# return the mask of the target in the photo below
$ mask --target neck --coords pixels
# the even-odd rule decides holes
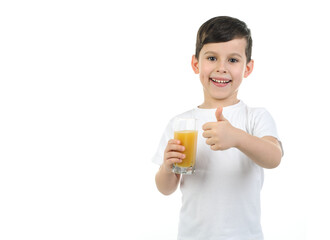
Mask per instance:
[[[227,99],[219,100],[209,101],[205,101],[200,105],[197,107],[204,109],[214,109],[220,107],[218,106],[225,107],[237,104],[240,100],[236,98],[237,99]]]

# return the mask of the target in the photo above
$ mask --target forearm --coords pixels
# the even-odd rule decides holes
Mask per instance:
[[[276,138],[268,136],[261,138],[251,135],[241,130],[239,132],[237,148],[245,154],[257,164],[264,168],[273,168],[277,167],[280,163],[282,155],[282,151],[278,142]]]
[[[177,188],[180,180],[180,176],[181,175],[170,172],[167,171],[163,165],[162,165],[157,173],[155,177],[156,185],[158,189],[161,193],[165,195],[169,195],[173,193]]]

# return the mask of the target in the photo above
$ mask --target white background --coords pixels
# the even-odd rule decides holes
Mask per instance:
[[[262,193],[262,224],[266,240],[329,239],[329,167],[329,79],[330,37],[328,27],[330,20],[326,1],[192,1],[75,1],[71,0],[45,1],[12,1],[0,2],[0,239],[136,239],[145,240],[175,239],[181,201],[180,190],[170,196],[163,196],[155,188],[154,175],[158,168],[151,160],[167,121],[176,114],[196,106],[202,102],[202,86],[190,66],[191,57],[194,52],[195,38],[199,26],[211,17],[225,15],[236,17],[246,22],[251,29],[254,42],[252,57],[255,61],[255,70],[243,83],[240,89],[240,98],[249,105],[266,107],[274,117],[286,153],[279,168],[265,171],[265,181]]]

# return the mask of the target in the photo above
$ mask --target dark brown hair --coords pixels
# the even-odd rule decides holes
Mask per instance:
[[[247,63],[250,62],[252,53],[252,42],[251,31],[244,22],[238,19],[226,16],[218,16],[211,19],[202,24],[198,31],[197,35],[196,46],[196,50],[195,55],[198,60],[199,54],[203,46],[208,43],[226,42],[234,39],[241,38],[245,38],[247,43],[246,47],[245,52],[247,59]]]

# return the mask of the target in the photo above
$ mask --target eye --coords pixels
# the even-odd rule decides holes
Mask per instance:
[[[217,60],[216,57],[211,56],[211,57],[206,58],[211,61],[216,61]]]
[[[231,63],[235,63],[238,62],[238,59],[234,58],[230,58],[228,61]]]

